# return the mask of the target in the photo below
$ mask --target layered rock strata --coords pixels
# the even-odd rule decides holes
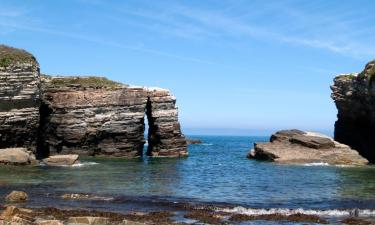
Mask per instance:
[[[357,151],[353,150],[349,146],[339,143],[328,137],[321,134],[309,132],[305,132],[298,130],[286,130],[277,132],[271,136],[270,142],[260,143],[254,143],[254,149],[248,154],[248,158],[262,160],[272,161],[284,164],[295,164],[318,163],[327,163],[333,165],[364,165],[368,163],[366,159],[360,156]]]
[[[179,157],[187,154],[186,143],[185,139],[181,132],[174,98],[169,91],[162,89],[131,86],[114,83],[103,78],[83,77],[46,77],[43,83],[42,129],[45,131],[43,137],[46,144],[43,148],[48,148],[51,154],[70,154],[74,153],[82,155],[103,155],[127,157],[138,157],[143,155],[145,124],[145,115],[148,120],[149,127],[148,136],[148,155],[153,156]]]
[[[168,90],[157,88],[149,88],[125,85],[98,77],[60,77],[40,76],[39,65],[33,56],[25,51],[4,46],[0,46],[0,148],[24,147],[37,153],[38,158],[45,158],[50,155],[61,154],[100,155],[120,157],[138,157],[144,154],[143,149],[145,142],[145,117],[149,124],[148,136],[148,148],[145,152],[148,156],[161,157],[179,157],[187,155],[186,139],[181,132],[175,98]]]
[[[359,151],[361,155],[367,158],[370,162],[375,163],[375,78],[375,60],[366,65],[365,69],[360,73],[343,74],[338,76],[334,79],[334,83],[331,87],[332,91],[332,97],[336,104],[338,111],[335,127],[334,139],[338,141],[346,144]]]
[[[11,48],[6,46],[0,45],[0,148],[19,147],[27,147],[35,151],[37,136],[37,130],[39,123],[40,90],[39,85],[40,81],[39,76],[39,64],[31,54],[22,50]]]

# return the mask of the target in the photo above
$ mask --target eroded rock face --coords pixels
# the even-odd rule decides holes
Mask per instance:
[[[375,60],[366,65],[365,70],[358,74],[355,73],[339,75],[334,79],[334,83],[331,87],[332,91],[332,97],[336,104],[338,111],[337,120],[335,124],[335,132],[334,139],[340,142],[346,144],[359,151],[361,155],[367,158],[371,162],[375,162],[375,78]]]
[[[149,128],[149,144],[148,155],[159,157],[165,156],[170,157],[179,157],[187,154],[185,139],[181,132],[175,105],[176,100],[168,91],[163,89],[147,88],[123,85],[115,83],[108,83],[95,86],[96,83],[88,80],[86,84],[84,80],[94,78],[64,78],[46,78],[43,83],[42,127],[45,146],[41,147],[44,149],[48,148],[51,154],[108,155],[106,156],[138,157],[143,155],[143,147],[145,142],[144,133],[145,129],[144,120],[146,113],[148,118]],[[64,79],[70,79],[75,82],[69,83]],[[75,79],[79,79],[78,83]]]
[[[0,45],[0,148],[19,147],[27,147],[28,149],[35,150],[37,137],[37,130],[39,123],[39,108],[40,102],[39,75],[39,65],[33,56],[29,53],[22,50],[11,48],[6,46]]]
[[[96,77],[56,77],[40,76],[39,65],[33,56],[25,51],[0,45],[0,148],[24,147],[37,153],[38,158],[45,158],[50,155],[63,154],[96,155],[127,157],[138,157],[143,155],[145,121],[146,117],[149,125],[147,155],[158,157],[178,157],[187,155],[187,150],[185,138],[181,132],[176,105],[176,99],[168,90],[157,88],[148,88],[125,85],[102,78]]]
[[[343,144],[338,143],[329,137],[321,134],[296,130],[286,130],[277,132],[272,136],[270,142],[260,143],[254,143],[254,149],[248,154],[248,158],[261,160],[265,160],[277,162],[285,164],[295,164],[318,163],[327,163],[333,165],[364,165],[368,163],[366,159],[360,156],[358,152]]]

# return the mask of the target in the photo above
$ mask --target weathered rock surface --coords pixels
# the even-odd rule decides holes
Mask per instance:
[[[187,155],[186,141],[180,130],[177,111],[175,104],[176,100],[167,89],[147,88],[114,84],[107,86],[97,86],[85,85],[85,79],[96,79],[91,77],[87,78],[47,78],[43,84],[43,119],[42,123],[45,133],[43,137],[51,153],[68,154],[74,153],[82,155],[101,155],[131,157],[138,157],[143,155],[144,137],[145,126],[144,119],[147,114],[149,127],[148,136],[148,155],[156,157],[178,157]],[[64,79],[80,79],[82,82],[73,82],[72,86]]]
[[[79,155],[75,154],[70,154],[68,155],[56,155],[50,156],[47,158],[45,158],[42,160],[46,165],[51,166],[69,166],[73,165],[78,162]]]
[[[67,222],[68,225],[105,225],[110,224],[110,222],[108,218],[102,217],[70,217]]]
[[[40,92],[39,85],[40,81],[39,76],[39,64],[31,54],[22,50],[11,48],[0,44],[0,148],[19,147],[27,147],[30,149],[35,150],[37,138],[37,130],[39,123],[39,112]]]
[[[175,98],[168,90],[157,88],[148,88],[125,85],[102,78],[96,77],[40,77],[39,66],[34,57],[25,51],[4,46],[0,46],[0,148],[24,147],[37,153],[38,158],[44,158],[50,155],[63,154],[98,155],[121,157],[139,157],[143,155],[145,123],[144,118],[147,118],[149,126],[147,155],[157,157],[179,157],[188,155],[185,138],[181,132]]]
[[[24,165],[37,164],[37,160],[35,159],[35,155],[30,151],[29,151],[25,148],[9,148],[5,149],[0,149],[0,164],[19,165]]]
[[[366,159],[359,155],[358,152],[343,144],[338,143],[329,137],[321,134],[309,132],[305,132],[298,130],[286,130],[284,131],[280,131],[271,136],[270,142],[262,143],[254,143],[254,149],[248,154],[248,158],[262,160],[267,160],[285,164],[325,163],[333,165],[364,165],[368,163]]]
[[[26,192],[20,191],[13,191],[5,197],[5,200],[8,202],[19,202],[26,201],[28,198],[28,196]]]
[[[375,162],[375,78],[375,60],[366,65],[365,69],[360,73],[345,74],[337,76],[334,80],[334,84],[331,86],[332,92],[332,97],[336,104],[338,111],[337,120],[335,124],[335,130],[334,139],[348,145],[359,151],[361,155],[367,158],[371,163]]]

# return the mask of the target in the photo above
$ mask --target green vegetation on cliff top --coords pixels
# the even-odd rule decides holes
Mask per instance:
[[[93,76],[85,77],[72,77],[68,76],[64,77],[62,76],[54,77],[46,75],[42,75],[46,82],[43,82],[46,84],[50,87],[57,87],[55,88],[74,86],[86,88],[115,88],[123,86],[123,84],[110,80],[104,77],[97,77]]]
[[[0,67],[7,67],[12,64],[19,63],[36,63],[36,61],[35,57],[31,54],[24,50],[10,47],[4,45],[0,45]]]

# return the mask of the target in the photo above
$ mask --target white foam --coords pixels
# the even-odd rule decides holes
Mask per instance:
[[[330,164],[322,162],[313,162],[315,163],[310,163],[302,164],[305,166],[330,166]]]
[[[289,215],[297,214],[314,215],[318,216],[339,217],[349,216],[357,212],[359,216],[375,216],[375,210],[367,209],[359,210],[355,209],[341,210],[336,209],[328,210],[323,210],[301,209],[303,208],[295,209],[280,208],[262,209],[258,209],[241,207],[228,208],[218,209],[215,211],[223,212],[240,214],[249,215],[262,215],[279,214],[288,216]]]
[[[97,165],[100,163],[92,162],[81,162],[74,164],[70,166],[67,167],[81,167],[88,166]]]
[[[208,146],[212,146],[214,144],[210,143],[201,143],[203,144],[199,144],[197,145]]]

